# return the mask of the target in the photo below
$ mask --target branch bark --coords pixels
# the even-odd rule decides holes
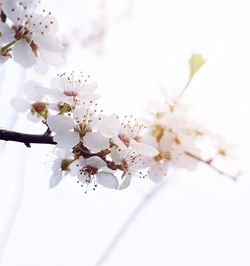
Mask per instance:
[[[53,141],[53,137],[51,135],[45,134],[29,134],[12,131],[4,130],[5,129],[0,129],[0,140],[9,141],[13,141],[23,143],[28,147],[31,147],[31,144],[50,144],[54,145],[57,143]]]

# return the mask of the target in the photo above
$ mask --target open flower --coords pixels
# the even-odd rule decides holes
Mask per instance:
[[[15,97],[11,99],[11,103],[14,109],[15,109],[20,112],[28,112],[27,114],[27,118],[32,121],[34,122],[38,122],[44,120],[46,120],[48,115],[48,104],[45,102],[43,100],[45,96],[46,90],[42,85],[33,81],[30,81],[25,84],[24,89],[24,93],[26,97],[26,98]]]
[[[65,73],[56,75],[58,77],[53,78],[51,82],[51,86],[50,95],[54,97],[55,101],[61,104],[61,105],[65,104],[69,105],[70,108],[75,109],[75,107],[80,105],[83,103],[87,103],[91,104],[95,102],[100,97],[94,93],[97,86],[97,83],[87,83],[87,78],[84,77],[81,71],[78,76],[73,70],[70,74]]]
[[[58,185],[61,181],[64,175],[70,172],[70,167],[69,169],[70,164],[75,160],[73,159],[72,158],[72,154],[64,150],[60,149],[58,149],[56,153],[56,158],[53,164],[52,168],[52,172],[53,172],[49,182],[49,188],[53,188]]]
[[[70,167],[72,171],[72,174],[75,174],[78,178],[79,182],[81,182],[83,187],[85,184],[88,188],[88,186],[93,183],[93,188],[97,187],[97,183],[107,188],[113,189],[117,189],[119,184],[117,179],[112,173],[101,170],[106,166],[106,162],[99,157],[98,156],[94,156],[86,159],[81,156],[80,158],[73,163],[72,163]]]
[[[116,168],[117,170],[122,172],[121,179],[121,183],[119,187],[120,190],[126,188],[130,185],[133,175],[134,177],[145,178],[147,175],[145,171],[145,170],[148,166],[149,158],[151,157],[147,157],[140,155],[136,154],[136,152],[130,149],[127,149],[127,151],[123,150],[112,149],[111,152],[112,161],[116,164]]]
[[[124,121],[121,122],[116,115],[106,116],[108,115],[103,115],[101,121],[95,127],[105,136],[111,139],[113,143],[119,147],[119,149],[125,150],[129,147],[133,148],[139,154],[147,156],[154,156],[159,153],[155,148],[150,145],[140,142],[140,134],[145,127],[141,124],[140,124],[135,120],[134,124],[132,121],[134,119],[130,116],[129,118],[125,117]]]
[[[8,20],[6,25],[0,27],[1,32],[1,36],[0,40],[2,45],[1,50],[1,56],[10,56],[19,64],[26,68],[32,67],[36,64],[35,68],[37,71],[44,72],[47,70],[47,64],[52,65],[59,65],[62,61],[61,53],[62,49],[62,46],[59,40],[55,35],[58,28],[57,20],[50,12],[46,13],[45,9],[41,14],[37,13],[36,11],[40,1],[36,0],[31,1],[25,0],[5,0],[2,5],[2,9]]]
[[[101,119],[100,115],[96,115],[95,109],[86,108],[84,107],[77,109],[73,112],[73,117],[69,117],[64,115],[57,115],[49,116],[47,122],[49,127],[51,131],[55,132],[54,140],[60,148],[71,149],[76,145],[81,142],[88,149],[93,152],[98,152],[105,149],[109,148],[109,139],[104,136],[99,132],[93,132],[93,126]]]

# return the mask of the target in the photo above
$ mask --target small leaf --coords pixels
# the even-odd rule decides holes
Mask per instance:
[[[194,53],[189,60],[190,72],[190,80],[194,75],[204,64],[206,60],[205,60],[201,54],[196,54]]]

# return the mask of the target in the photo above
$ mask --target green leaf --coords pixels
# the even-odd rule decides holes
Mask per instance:
[[[204,64],[206,60],[205,60],[201,54],[196,54],[194,53],[189,60],[190,72],[190,80],[194,75]]]

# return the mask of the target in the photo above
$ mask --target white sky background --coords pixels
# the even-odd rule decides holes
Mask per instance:
[[[156,97],[158,88],[163,87],[167,90],[180,90],[188,79],[188,68],[187,61],[193,52],[202,53],[207,59],[205,66],[198,72],[183,99],[192,104],[196,115],[202,119],[203,123],[233,142],[239,144],[240,166],[243,172],[239,182],[233,183],[204,166],[194,173],[183,171],[169,174],[170,182],[138,217],[104,265],[183,266],[222,266],[250,266],[250,215],[249,211],[250,199],[249,154],[250,147],[249,134],[250,109],[249,104],[250,74],[250,30],[249,1],[207,0],[134,0],[132,9],[128,0],[119,1],[110,0],[104,17],[110,26],[103,44],[103,56],[97,56],[90,48],[84,50],[76,43],[67,58],[67,63],[61,70],[83,70],[98,82],[104,108],[109,112],[133,113],[141,115],[148,99]],[[97,191],[90,191],[86,196],[73,179],[67,177],[56,189],[48,190],[50,150],[50,146],[33,145],[32,149],[28,149],[21,144],[7,143],[1,156],[0,189],[0,234],[10,232],[9,239],[1,260],[0,265],[7,266],[93,266],[110,242],[121,225],[152,185],[149,180],[135,180],[126,191],[112,191],[99,187]],[[5,67],[0,68],[1,85],[0,90],[0,126],[27,132],[40,132],[45,129],[24,120],[24,116],[20,115],[17,123],[13,123],[17,115],[8,105],[8,99],[15,95],[24,81],[34,77],[48,84],[50,76],[57,72],[53,69],[47,76],[41,77],[30,71],[24,75],[21,69],[12,62]],[[90,21],[98,14],[96,1],[64,0],[43,0],[44,6],[49,8],[58,17],[61,33],[66,34],[77,28],[84,34],[89,28]],[[12,220],[8,220],[15,210],[19,210],[11,231]],[[130,16],[119,20],[124,15],[129,5]],[[71,42],[76,42],[72,36]]]

